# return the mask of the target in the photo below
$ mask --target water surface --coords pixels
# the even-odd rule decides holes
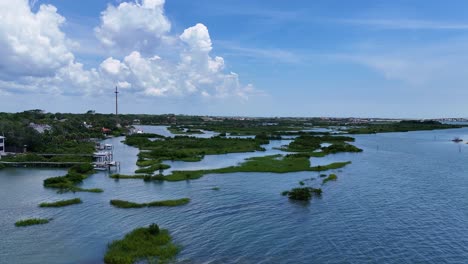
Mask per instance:
[[[338,180],[322,186],[324,193],[321,199],[313,199],[310,203],[292,202],[279,194],[283,191],[298,186],[298,181],[318,177],[317,172],[303,172],[283,174],[257,173],[212,174],[195,181],[148,183],[139,180],[112,180],[103,171],[86,180],[83,187],[101,187],[106,191],[100,194],[86,193],[58,194],[53,190],[43,188],[42,182],[45,178],[65,174],[64,170],[24,169],[0,169],[0,263],[101,263],[108,242],[118,239],[134,228],[155,222],[171,231],[175,241],[183,247],[177,261],[185,263],[466,263],[468,256],[468,145],[450,142],[456,136],[468,141],[468,128],[460,129],[356,136],[356,145],[364,149],[364,153],[345,153],[312,159],[313,166],[338,161],[353,161],[351,165],[337,171]],[[277,153],[273,146],[285,143],[274,140],[266,152],[260,152],[207,156],[204,161],[197,163],[170,163],[176,168],[208,168],[234,164],[249,156]],[[109,199],[122,199],[140,202],[188,197],[193,201],[184,207],[166,208],[119,209],[109,206]],[[132,173],[135,168],[137,149],[118,143],[124,138],[116,138],[107,140],[115,145],[115,158],[121,162],[121,173]],[[40,202],[72,198],[81,197],[84,203],[63,208],[37,208]],[[49,224],[16,229],[13,222],[29,217],[53,217]],[[213,186],[220,187],[219,191],[212,191]]]

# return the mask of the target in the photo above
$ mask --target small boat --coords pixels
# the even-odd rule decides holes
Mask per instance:
[[[463,140],[461,139],[462,138],[456,137],[453,139],[451,140],[456,143],[463,142]]]

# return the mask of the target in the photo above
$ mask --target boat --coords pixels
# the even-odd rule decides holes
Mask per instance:
[[[456,143],[463,142],[463,139],[459,138],[460,137],[456,137],[453,139],[451,140]]]
[[[113,145],[111,144],[101,144],[99,149],[103,150],[93,153],[93,167],[97,170],[110,170],[112,166],[113,167],[118,168],[120,167],[120,163],[113,160]]]

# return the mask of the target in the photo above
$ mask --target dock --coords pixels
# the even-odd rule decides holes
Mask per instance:
[[[0,161],[0,164],[3,164],[9,167],[70,167],[79,164],[85,164],[90,162],[14,162]]]

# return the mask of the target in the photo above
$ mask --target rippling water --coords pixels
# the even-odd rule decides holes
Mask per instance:
[[[338,181],[325,184],[322,198],[312,200],[309,204],[289,201],[279,193],[296,186],[300,180],[319,176],[314,171],[284,174],[256,173],[214,174],[189,182],[146,183],[139,180],[112,180],[102,171],[85,180],[84,187],[99,187],[105,190],[103,194],[83,193],[57,194],[54,190],[44,189],[41,184],[45,178],[64,174],[65,170],[29,169],[0,169],[0,263],[101,263],[108,242],[118,239],[134,228],[155,222],[170,230],[176,242],[184,247],[177,259],[183,263],[466,263],[468,256],[468,145],[449,142],[455,135],[468,140],[468,129],[450,130],[356,136],[356,145],[364,149],[364,153],[347,153],[312,159],[314,165],[351,160],[353,164],[337,171]],[[273,141],[266,152],[259,152],[210,156],[200,163],[171,162],[175,169],[192,169],[234,165],[247,157],[277,153],[272,147],[288,142]],[[166,208],[119,209],[109,206],[109,199],[122,199],[140,202],[188,197],[193,201],[184,207]],[[121,173],[132,173],[135,169],[137,149],[119,143],[123,138],[108,139],[115,147],[115,158],[122,162]],[[71,198],[81,197],[84,203],[63,208],[38,208],[40,202]],[[16,229],[13,222],[29,217],[53,217],[49,224]],[[219,191],[210,190],[215,186],[221,187]]]

